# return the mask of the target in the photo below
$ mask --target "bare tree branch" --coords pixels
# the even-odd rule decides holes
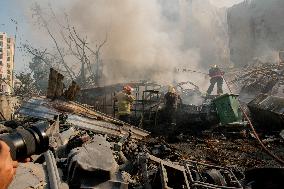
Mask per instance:
[[[65,62],[63,55],[60,49],[56,39],[55,38],[51,32],[46,21],[42,15],[40,6],[37,3],[35,6],[35,15],[37,15],[40,19],[42,21],[43,25],[47,31],[49,35],[52,39],[61,58],[62,63],[64,66],[69,75],[72,80],[74,79],[75,74],[69,67]]]

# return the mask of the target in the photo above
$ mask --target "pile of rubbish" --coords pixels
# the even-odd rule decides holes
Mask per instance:
[[[42,98],[33,98],[23,103],[16,113],[17,120],[3,122],[2,132],[10,132],[14,129],[21,128],[27,129],[31,126],[44,123],[48,125],[50,141],[48,151],[42,154],[32,156],[32,162],[20,164],[15,179],[10,187],[14,189],[21,188],[158,188],[231,188],[243,188],[247,186],[255,188],[248,183],[257,178],[253,176],[247,180],[245,171],[249,168],[255,168],[269,165],[277,169],[278,165],[257,148],[257,143],[246,138],[233,140],[209,131],[203,133],[204,138],[179,135],[180,143],[170,144],[161,137],[151,137],[149,132],[133,126],[91,109],[86,105],[79,104],[75,102]],[[267,138],[264,142],[278,153],[282,151],[283,140],[274,138]]]
[[[22,128],[27,129],[32,126],[39,124],[47,124],[49,138],[49,150],[39,155],[32,156],[32,162],[21,164],[17,172],[15,179],[10,187],[13,188],[36,188],[40,187],[45,188],[191,188],[191,186],[202,187],[207,187],[228,186],[234,188],[243,188],[235,175],[229,168],[211,165],[197,162],[184,158],[179,151],[162,140],[151,138],[148,132],[135,127],[90,109],[86,106],[71,102],[41,98],[33,98],[23,104],[17,112],[17,120],[4,122],[3,128],[6,128],[6,132],[11,132],[11,128]]]
[[[265,63],[260,65],[256,64],[238,69],[229,71],[228,78],[231,78],[229,84],[233,86],[241,92],[239,93],[250,94],[255,95],[261,93],[267,93],[271,95],[281,96],[284,92],[284,70],[282,65]]]
[[[226,94],[213,99],[208,99],[201,105],[182,104],[178,109],[176,115],[176,124],[163,123],[163,110],[149,112],[147,123],[142,124],[137,127],[95,110],[93,106],[83,104],[73,101],[80,88],[74,81],[66,91],[63,91],[62,75],[54,70],[51,70],[47,97],[35,97],[25,100],[16,111],[12,120],[0,122],[0,134],[9,134],[25,130],[30,131],[37,127],[45,129],[41,136],[49,138],[47,146],[40,146],[39,152],[31,156],[32,161],[27,163],[21,163],[10,189],[35,188],[60,188],[96,188],[107,189],[111,188],[130,189],[159,189],[170,188],[177,189],[192,188],[196,189],[223,188],[237,189],[244,188],[276,188],[280,186],[284,175],[284,171],[277,162],[263,151],[260,144],[256,139],[261,137],[261,144],[265,145],[269,151],[284,158],[283,110],[284,104],[284,98],[263,94],[259,95],[247,105],[247,109],[258,132],[258,136],[250,129],[241,111],[236,95]],[[272,126],[265,124],[270,122]],[[175,139],[169,142],[169,138]]]

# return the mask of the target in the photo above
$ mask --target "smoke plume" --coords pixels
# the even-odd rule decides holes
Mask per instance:
[[[174,73],[175,68],[188,68],[194,70],[206,70],[210,64],[221,63],[221,58],[218,51],[226,49],[226,32],[222,37],[218,36],[226,28],[223,24],[224,15],[218,13],[218,9],[210,5],[208,1],[196,1],[181,0],[177,1],[163,0],[153,0],[137,1],[125,0],[121,1],[107,0],[86,0],[75,3],[70,11],[71,19],[82,31],[86,31],[88,37],[93,41],[98,43],[107,34],[108,38],[102,54],[104,66],[104,73],[107,79],[107,83],[116,81],[142,80],[146,79],[156,81],[160,83],[167,84],[184,80],[200,81],[203,76],[190,74]]]
[[[102,49],[101,54],[104,78],[104,84],[142,80],[150,80],[158,82],[162,84],[171,84],[177,82],[186,81],[190,80],[205,89],[208,84],[208,80],[202,75],[195,73],[188,73],[175,72],[176,68],[180,69],[184,68],[206,72],[211,64],[220,64],[225,65],[228,61],[227,38],[226,15],[224,9],[219,9],[211,5],[208,0],[179,0],[175,1],[167,0],[145,0],[141,1],[125,0],[120,1],[114,0],[87,0],[81,1],[77,0],[59,1],[51,0],[47,2],[55,8],[56,15],[62,15],[62,11],[66,12],[69,16],[71,22],[81,34],[88,37],[89,45],[95,48],[98,45],[107,37],[107,41]],[[41,1],[41,6],[46,6],[47,1]]]

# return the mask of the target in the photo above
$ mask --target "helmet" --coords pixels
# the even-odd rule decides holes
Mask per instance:
[[[131,86],[127,85],[126,84],[123,88],[124,91],[128,92],[132,92],[134,90]]]
[[[169,85],[168,88],[168,92],[172,93],[176,93],[176,91],[174,87],[175,86]]]

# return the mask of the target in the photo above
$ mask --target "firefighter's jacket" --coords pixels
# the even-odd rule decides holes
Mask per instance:
[[[211,68],[209,71],[209,76],[212,78],[219,78],[217,77],[221,78],[222,78],[222,77],[224,74],[225,73],[218,68]]]
[[[178,100],[180,100],[181,103],[181,98],[179,94],[170,92],[167,92],[164,97],[165,101],[165,107],[168,109],[177,109],[178,104]]]
[[[114,100],[118,101],[117,102],[118,108],[118,115],[129,115],[131,112],[131,106],[133,102],[135,99],[136,98],[132,95],[126,94],[127,93],[120,91],[122,92],[117,93],[114,98]]]

